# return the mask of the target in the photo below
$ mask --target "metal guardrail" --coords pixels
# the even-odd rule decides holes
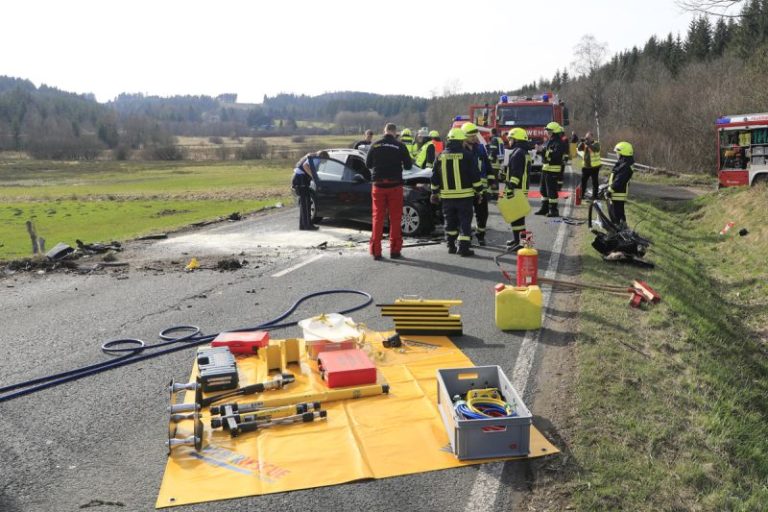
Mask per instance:
[[[665,169],[657,168],[650,166],[637,163],[634,163],[633,166],[635,169],[647,172],[659,172],[667,174],[676,174]],[[608,153],[606,156],[601,158],[602,165],[615,165],[618,160],[618,156],[614,153]],[[607,155],[612,155],[617,158],[608,158]]]

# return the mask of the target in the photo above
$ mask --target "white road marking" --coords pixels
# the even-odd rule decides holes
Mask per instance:
[[[469,495],[469,498],[465,507],[465,512],[479,512],[492,511],[501,485],[501,480],[505,464],[504,462],[481,465]],[[528,332],[524,338],[512,374],[511,382],[521,397],[524,397],[539,341],[540,330]],[[568,224],[560,223],[547,267],[542,273],[544,277],[555,279]],[[550,291],[543,291],[544,319],[550,307],[552,295]],[[570,200],[566,200],[566,205],[563,212],[564,217],[570,216],[572,208]]]
[[[278,278],[283,276],[291,272],[311,263],[318,260],[324,256],[323,253],[315,256],[288,268],[271,275],[274,278]]]

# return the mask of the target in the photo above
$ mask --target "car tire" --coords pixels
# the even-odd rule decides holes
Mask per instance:
[[[314,192],[310,192],[310,216],[312,224],[319,223],[323,218],[316,214],[318,213],[316,196]]]
[[[428,208],[423,205],[408,202],[403,205],[403,212],[401,226],[403,236],[417,236],[431,233],[434,227],[432,216]]]

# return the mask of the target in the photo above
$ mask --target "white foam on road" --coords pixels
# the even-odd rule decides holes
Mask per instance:
[[[505,463],[500,462],[481,465],[469,495],[469,498],[465,507],[465,512],[484,512],[493,510],[500,487]],[[533,367],[541,330],[527,332],[524,338],[513,370],[511,382],[521,397],[524,397],[531,371]],[[565,241],[568,225],[564,222],[559,225],[547,267],[542,273],[546,277],[552,279],[556,277],[561,254]],[[551,290],[543,291],[544,299],[544,318],[547,319],[547,312],[550,308],[552,296]],[[570,201],[567,201],[563,213],[564,218],[570,216],[572,208]]]
[[[283,276],[291,272],[307,265],[322,258],[324,254],[320,254],[313,257],[303,261],[299,263],[288,268],[271,275],[274,278],[278,278]]]

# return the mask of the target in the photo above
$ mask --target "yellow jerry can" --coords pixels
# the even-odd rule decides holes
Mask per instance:
[[[540,287],[536,285],[517,287],[500,283],[495,286],[495,319],[497,327],[502,330],[530,330],[542,328],[542,311],[543,297]]]

